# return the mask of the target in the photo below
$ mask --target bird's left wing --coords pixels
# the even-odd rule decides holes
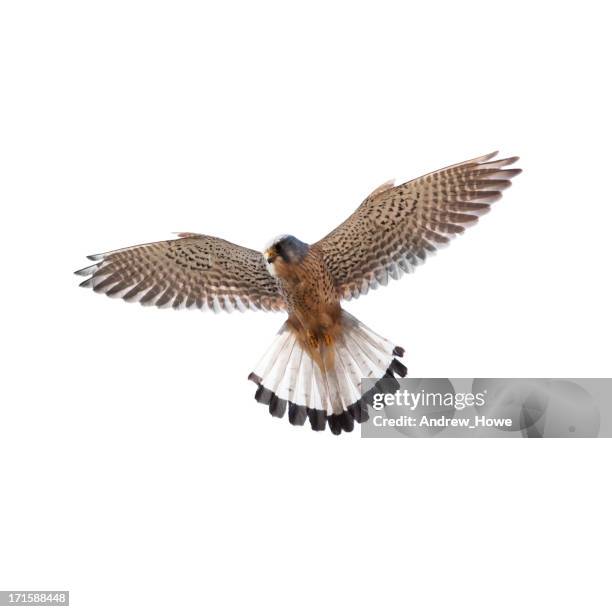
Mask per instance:
[[[285,310],[285,302],[281,295],[276,281],[267,270],[261,253],[215,237],[196,234],[179,234],[182,238],[130,247],[89,257],[96,264],[75,272],[80,275],[89,277],[80,285],[111,296],[121,297],[127,301],[135,301],[160,307],[193,308],[230,311],[251,309],[272,310]]]
[[[496,152],[481,157],[447,167],[395,187],[390,183],[383,184],[371,194],[348,219],[315,245],[320,251],[335,281],[339,299],[351,299],[387,283],[389,278],[398,278],[426,260],[427,256],[477,220],[479,214],[488,211],[490,204],[501,198],[501,191],[511,185],[510,179],[522,170],[504,168],[518,161],[518,157],[495,160]]]

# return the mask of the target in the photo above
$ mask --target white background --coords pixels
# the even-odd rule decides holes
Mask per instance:
[[[289,232],[314,242],[348,215],[375,186],[392,177],[402,180],[499,148],[504,155],[520,154],[524,172],[487,217],[414,274],[347,306],[349,311],[405,348],[410,376],[610,376],[609,235],[612,219],[609,189],[610,44],[605,3],[466,2],[376,3],[43,2],[3,1],[0,16],[2,283],[0,419],[0,589],[69,589],[75,610],[538,610],[609,610],[610,441],[360,440],[358,432],[338,438],[273,419],[255,401],[247,376],[284,320],[281,314],[216,315],[140,308],[78,289],[72,271],[88,264],[85,255],[190,231],[216,235],[259,249],[275,234]]]

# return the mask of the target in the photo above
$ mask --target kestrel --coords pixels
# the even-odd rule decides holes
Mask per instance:
[[[231,312],[237,310],[286,311],[289,315],[266,354],[248,378],[257,385],[256,400],[267,405],[272,416],[287,416],[292,425],[302,425],[308,420],[313,430],[325,430],[327,423],[333,434],[352,431],[355,423],[367,420],[372,390],[365,394],[361,379],[377,379],[377,385],[398,384],[395,377],[404,377],[408,369],[399,361],[405,350],[372,331],[342,308],[341,301],[356,298],[407,273],[485,213],[521,170],[510,167],[519,157],[496,159],[496,152],[438,170],[397,186],[390,181],[375,189],[346,221],[312,246],[290,235],[279,236],[261,253],[209,235],[186,233],[176,239],[129,247],[88,257],[96,263],[75,273],[88,277],[80,286],[146,305]]]

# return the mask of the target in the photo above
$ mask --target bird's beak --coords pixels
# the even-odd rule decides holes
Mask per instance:
[[[269,250],[265,251],[264,256],[267,262],[271,263],[276,259],[277,255],[276,251],[273,249],[267,249]]]

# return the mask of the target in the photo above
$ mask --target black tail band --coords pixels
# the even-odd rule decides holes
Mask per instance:
[[[375,385],[361,396],[357,401],[347,407],[342,413],[327,415],[325,411],[299,405],[279,397],[272,391],[263,386],[261,377],[251,372],[248,379],[252,381],[258,386],[254,397],[258,402],[268,406],[270,414],[281,419],[288,412],[289,422],[293,425],[304,425],[308,419],[312,429],[316,431],[324,431],[327,424],[332,434],[339,435],[342,431],[349,432],[354,430],[354,422],[363,423],[369,419],[369,410],[372,406],[374,395],[378,393],[394,393],[400,386],[395,376],[404,377],[407,373],[407,367],[394,357],[382,378],[377,381]],[[398,356],[403,353],[403,349],[396,347],[393,353]]]

